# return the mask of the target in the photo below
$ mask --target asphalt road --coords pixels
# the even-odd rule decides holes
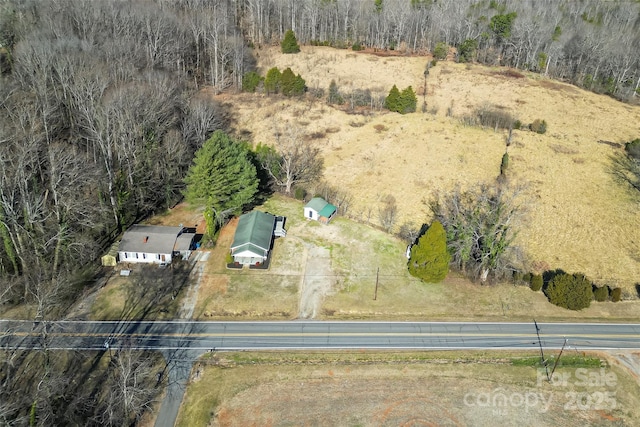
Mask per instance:
[[[127,348],[166,351],[189,350],[196,351],[253,350],[374,349],[539,349],[535,323],[469,323],[447,322],[333,322],[311,321],[249,322],[201,322],[179,321],[135,322],[100,322],[78,321],[40,322],[0,320],[0,347],[29,349],[36,348],[88,350]],[[640,349],[640,324],[538,323],[542,347],[559,349],[567,338],[568,346],[580,349]]]

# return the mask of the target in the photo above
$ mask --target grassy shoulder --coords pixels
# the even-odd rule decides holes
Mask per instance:
[[[572,355],[562,359],[553,377],[566,380],[562,383],[548,383],[539,364],[539,358],[535,353],[509,352],[441,352],[401,353],[387,352],[293,353],[258,353],[221,353],[204,357],[195,367],[177,422],[177,426],[206,425],[215,422],[219,425],[255,425],[278,424],[302,425],[311,421],[319,425],[397,425],[421,419],[444,425],[494,425],[501,420],[518,421],[518,425],[543,426],[561,425],[572,426],[634,425],[633,420],[639,419],[640,387],[626,372],[596,355]],[[607,405],[596,402],[600,395],[610,397]],[[608,382],[598,380],[603,374],[608,378]]]

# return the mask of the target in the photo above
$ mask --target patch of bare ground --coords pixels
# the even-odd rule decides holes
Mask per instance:
[[[464,126],[458,119],[483,105],[498,105],[526,125],[537,119],[546,120],[549,129],[542,135],[526,130],[515,130],[509,153],[512,160],[509,167],[510,182],[527,187],[523,203],[528,212],[520,224],[517,242],[525,251],[532,265],[583,273],[600,285],[623,286],[628,296],[634,295],[633,286],[640,276],[640,212],[625,189],[616,184],[608,171],[610,155],[621,152],[618,145],[597,143],[608,140],[617,144],[639,137],[640,107],[622,104],[608,97],[588,92],[568,84],[549,80],[539,75],[527,72],[522,79],[509,70],[441,61],[429,71],[426,95],[427,113],[399,114],[374,111],[358,117],[327,105],[324,99],[286,99],[261,95],[226,96],[236,113],[235,128],[251,136],[252,142],[275,144],[274,127],[303,127],[305,134],[325,135],[315,140],[325,156],[325,180],[350,192],[354,197],[349,215],[358,220],[369,218],[375,222],[377,210],[384,195],[393,194],[398,204],[398,224],[409,219],[419,224],[431,220],[424,202],[429,199],[435,190],[447,190],[458,184],[464,186],[495,180],[499,173],[506,132]],[[264,74],[270,67],[291,68],[302,75],[309,87],[327,88],[333,79],[344,94],[357,89],[371,89],[373,96],[385,96],[394,83],[400,88],[411,85],[419,94],[424,84],[424,70],[429,57],[379,56],[321,47],[304,47],[299,55],[282,55],[276,48],[257,50],[259,70]]]

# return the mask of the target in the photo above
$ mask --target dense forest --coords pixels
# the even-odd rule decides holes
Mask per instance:
[[[205,85],[214,93],[241,88],[243,74],[253,70],[252,47],[279,43],[286,31],[292,28],[301,44],[324,44],[340,47],[360,46],[426,54],[443,45],[457,49],[456,59],[530,69],[626,100],[636,97],[640,80],[640,3],[625,1],[524,1],[336,0],[208,0],[52,1],[8,0],[0,1],[0,56],[1,60],[0,113],[0,303],[32,303],[37,318],[46,318],[92,271],[85,268],[131,223],[173,204],[182,198],[184,177],[196,151],[213,131],[224,127],[229,113],[198,92]]]

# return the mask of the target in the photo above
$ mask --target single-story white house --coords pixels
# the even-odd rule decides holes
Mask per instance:
[[[304,207],[304,217],[310,220],[315,220],[325,224],[328,224],[332,218],[337,214],[337,208],[320,197],[315,197],[308,202]]]
[[[264,263],[268,258],[274,237],[274,233],[276,221],[276,217],[271,214],[259,211],[254,211],[240,216],[231,248],[231,252],[234,262],[242,265],[259,266]]]
[[[194,247],[194,243],[195,233],[189,232],[182,226],[175,227],[169,226],[156,226],[135,224],[125,232],[118,248],[118,254],[119,262],[131,263],[168,264],[172,262],[173,257],[180,255],[185,259],[189,257]]]

